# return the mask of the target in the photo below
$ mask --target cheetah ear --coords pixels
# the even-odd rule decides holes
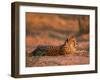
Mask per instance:
[[[67,37],[66,42],[68,42],[68,38]]]
[[[70,35],[68,38],[69,40],[76,37],[73,36],[75,35]]]
[[[68,38],[66,39],[64,44],[67,44],[68,42]]]

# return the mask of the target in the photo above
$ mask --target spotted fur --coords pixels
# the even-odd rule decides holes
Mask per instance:
[[[76,52],[77,44],[76,38],[73,36],[69,36],[71,37],[68,37],[66,41],[65,41],[63,45],[57,46],[39,46],[32,52],[33,56],[45,56],[43,55],[48,56],[56,56],[61,55],[74,54]]]
[[[69,36],[71,37],[68,37],[61,49],[61,51],[64,55],[69,54],[75,54],[77,49],[77,45],[78,47],[76,39],[74,36]]]

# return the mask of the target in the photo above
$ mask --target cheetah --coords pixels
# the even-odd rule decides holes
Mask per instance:
[[[77,49],[77,41],[75,37],[73,36],[69,36],[65,41],[63,45],[57,46],[38,46],[32,53],[33,56],[55,56],[64,55],[71,54],[75,54]]]
[[[78,51],[77,50],[78,43],[75,37],[73,36],[69,36],[63,45],[62,47],[61,45],[61,53],[65,55],[68,54],[74,54]]]

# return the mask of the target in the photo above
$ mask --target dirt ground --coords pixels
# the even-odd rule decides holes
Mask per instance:
[[[63,56],[65,55],[61,56],[44,56],[38,57],[40,56],[35,57],[37,56],[33,57],[35,56],[31,57],[27,57],[26,67],[36,67],[49,66],[57,66],[70,65],[78,65],[85,64],[89,64],[89,56],[87,55],[81,54],[83,55],[69,55]]]

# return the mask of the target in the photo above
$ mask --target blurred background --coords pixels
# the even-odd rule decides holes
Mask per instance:
[[[72,35],[76,36],[76,38],[78,42],[79,46],[78,48],[83,50],[88,50],[89,52],[89,16],[87,15],[76,15],[60,14],[56,14],[38,13],[26,12],[26,50],[27,54],[32,52],[38,45],[43,45],[41,46],[48,45],[58,46],[63,44],[67,37],[67,36]]]

